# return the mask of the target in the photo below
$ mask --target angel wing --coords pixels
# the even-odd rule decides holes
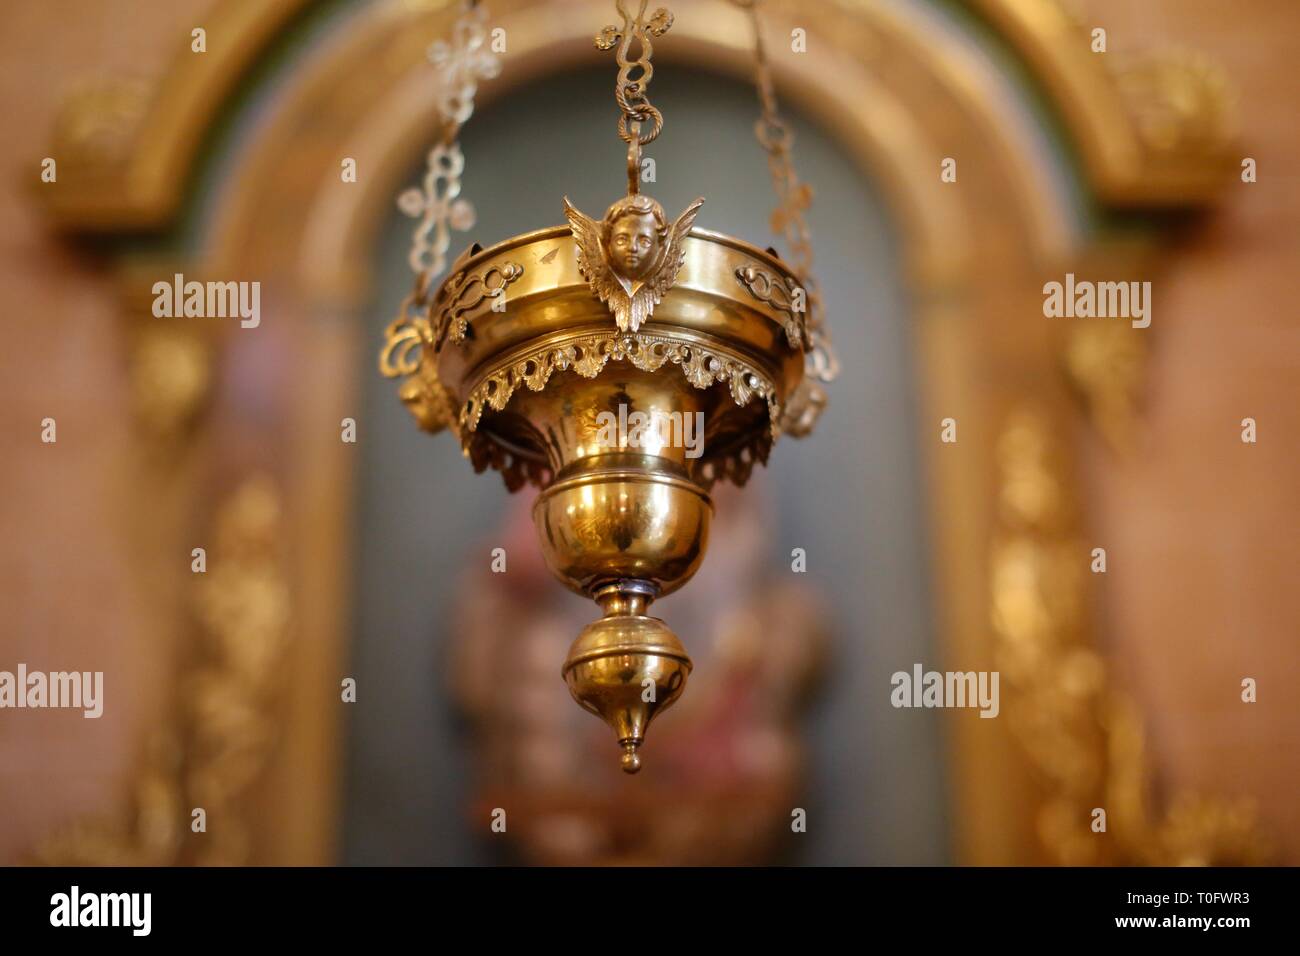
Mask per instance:
[[[620,330],[626,329],[630,307],[630,296],[609,266],[600,237],[600,223],[583,214],[564,197],[565,213],[577,246],[577,256],[580,273],[600,300],[608,305],[614,314]]]
[[[671,228],[667,247],[662,256],[660,265],[630,297],[630,306],[627,326],[634,332],[651,317],[654,308],[673,286],[684,262],[685,254],[684,242],[705,199],[701,197],[693,201],[677,219]]]

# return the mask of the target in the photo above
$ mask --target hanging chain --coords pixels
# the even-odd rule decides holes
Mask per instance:
[[[413,232],[409,263],[416,276],[413,304],[425,304],[434,279],[445,270],[452,229],[463,231],[473,228],[477,216],[471,203],[460,196],[465,161],[458,142],[459,130],[472,114],[478,81],[498,76],[500,69],[499,57],[489,48],[485,8],[475,0],[466,0],[463,10],[453,26],[450,43],[440,40],[430,46],[428,56],[438,75],[437,113],[443,135],[429,153],[422,187],[407,188],[398,198],[398,206],[406,215],[421,219]]]
[[[829,333],[824,324],[824,309],[819,287],[812,272],[813,254],[811,235],[804,213],[812,205],[813,187],[799,179],[792,160],[793,134],[780,115],[757,10],[759,0],[732,0],[748,13],[755,37],[755,81],[762,112],[755,124],[756,138],[768,156],[768,163],[777,202],[770,219],[772,231],[784,237],[788,246],[791,268],[804,291],[808,311],[807,324],[810,346],[807,360],[809,373],[822,382],[831,382],[839,374],[839,364]]]
[[[628,194],[637,194],[639,189],[641,147],[654,141],[663,129],[662,113],[649,102],[648,90],[653,74],[651,37],[662,36],[672,27],[673,14],[665,8],[658,8],[647,22],[646,15],[648,0],[638,0],[638,8],[635,18],[628,13],[624,0],[616,0],[616,10],[623,20],[622,28],[612,25],[604,27],[594,40],[596,47],[602,51],[616,48],[616,58],[619,68],[615,97],[621,111],[618,126],[619,137],[628,145]],[[630,47],[635,40],[639,53],[636,59],[630,59]],[[642,124],[649,122],[650,128],[643,132]]]
[[[450,43],[440,40],[430,46],[427,57],[437,71],[437,115],[441,129],[440,139],[428,153],[426,172],[421,186],[402,191],[397,200],[400,211],[420,220],[413,232],[408,262],[415,273],[414,290],[403,299],[396,316],[386,328],[379,360],[380,372],[387,377],[409,376],[399,394],[425,430],[433,432],[456,427],[455,411],[424,348],[433,346],[429,316],[434,279],[446,269],[452,229],[464,231],[474,227],[476,216],[472,203],[460,197],[465,161],[457,138],[463,125],[472,115],[479,80],[495,77],[500,71],[499,59],[488,44],[487,11],[477,0],[467,0],[452,28]]]

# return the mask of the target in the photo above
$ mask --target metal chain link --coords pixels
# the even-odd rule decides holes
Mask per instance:
[[[423,187],[411,187],[398,197],[399,208],[407,215],[421,219],[413,231],[409,263],[416,276],[414,297],[417,305],[426,302],[435,278],[445,270],[452,229],[463,231],[473,228],[477,216],[471,203],[460,196],[465,161],[458,142],[459,130],[472,114],[479,80],[496,77],[500,70],[499,57],[488,47],[487,9],[475,0],[468,0],[451,30],[451,42],[439,40],[429,47],[428,58],[438,72],[437,114],[441,124],[441,138],[428,155]]]
[[[623,20],[623,26],[608,25],[594,39],[595,46],[601,50],[616,49],[616,59],[619,69],[615,92],[615,98],[621,112],[618,122],[618,133],[621,140],[628,144],[628,172],[629,194],[636,194],[639,188],[640,148],[658,138],[663,126],[662,113],[649,102],[648,90],[653,74],[651,37],[662,36],[672,27],[673,14],[665,8],[658,8],[647,22],[646,15],[648,0],[638,0],[638,8],[635,18],[628,13],[624,0],[616,0],[616,10]],[[639,56],[630,59],[630,49],[634,40],[637,44]],[[642,124],[649,122],[648,131],[642,131]]]
[[[807,320],[810,348],[807,358],[808,371],[820,381],[830,382],[838,375],[840,367],[828,329],[824,326],[824,307],[819,287],[812,272],[813,256],[811,233],[803,213],[812,205],[813,187],[799,179],[792,160],[793,134],[780,114],[758,15],[759,0],[731,0],[749,14],[755,38],[755,80],[762,114],[755,124],[755,135],[768,157],[769,169],[777,201],[770,220],[773,232],[783,236],[787,242],[791,268],[804,291],[808,310]]]

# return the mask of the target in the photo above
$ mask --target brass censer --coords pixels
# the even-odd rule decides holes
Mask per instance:
[[[594,42],[618,57],[619,136],[627,145],[627,191],[596,219],[563,202],[567,225],[516,236],[484,249],[474,244],[452,263],[440,285],[430,280],[443,269],[450,229],[472,225],[472,212],[459,194],[464,161],[455,139],[472,106],[476,80],[496,74],[481,7],[471,3],[456,25],[452,46],[436,45],[430,56],[441,71],[445,136],[430,154],[424,191],[412,190],[398,200],[406,211],[422,217],[412,254],[417,286],[388,330],[379,365],[386,376],[405,378],[399,394],[425,431],[451,430],[476,470],[498,469],[511,492],[531,483],[539,489],[532,515],[547,564],[564,586],[597,602],[603,615],[577,635],[561,671],[575,701],[613,727],[629,774],[640,769],[639,751],[651,720],[681,695],[692,666],[685,647],[665,622],[647,613],[653,601],[686,585],[704,560],[713,508],[708,489],[720,479],[743,484],[783,431],[806,435],[826,399],[819,383],[834,377],[836,361],[821,325],[820,302],[808,271],[811,255],[802,214],[811,192],[796,178],[759,44],[760,142],[767,149],[780,204],[774,217],[795,251],[796,267],[746,242],[694,226],[705,200],[697,199],[673,220],[640,186],[642,148],[660,135],[662,115],[648,100],[653,38],[668,32],[673,16],[661,8],[647,20],[644,0],[633,17],[619,0],[622,27],[606,26]],[[703,421],[702,442],[689,448],[674,429]],[[610,424],[640,421],[640,436]],[[644,423],[671,423],[671,428],[644,428]]]

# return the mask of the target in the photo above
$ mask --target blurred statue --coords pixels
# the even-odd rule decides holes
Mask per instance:
[[[471,571],[460,590],[452,655],[454,695],[469,717],[475,778],[473,818],[487,821],[495,808],[505,809],[509,843],[524,861],[548,864],[759,864],[778,860],[803,788],[804,750],[797,725],[827,647],[823,606],[799,576],[770,565],[773,549],[763,517],[761,484],[740,495],[729,487],[715,487],[716,515],[711,549],[693,587],[655,603],[652,614],[668,603],[695,660],[691,694],[657,721],[647,768],[631,779],[608,759],[608,728],[573,706],[556,665],[589,613],[586,602],[556,587],[537,549],[528,500],[516,498],[491,546],[506,548],[506,572]]]

